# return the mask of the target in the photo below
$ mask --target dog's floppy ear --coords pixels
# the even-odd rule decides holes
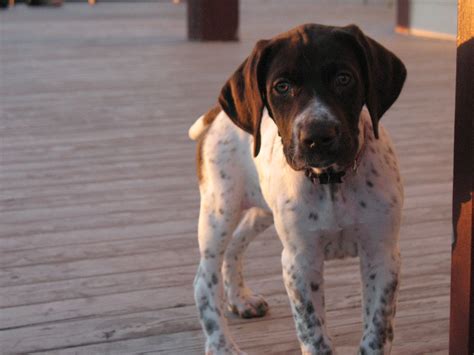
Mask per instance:
[[[236,125],[252,135],[254,139],[254,156],[258,155],[260,148],[260,127],[263,110],[265,106],[265,79],[263,76],[263,59],[265,50],[269,41],[267,40],[260,40],[255,46],[251,54],[239,67],[222,88],[219,98],[219,104],[226,113]]]
[[[406,78],[407,72],[405,67],[401,60],[393,53],[374,40],[365,35],[356,25],[350,25],[342,28],[342,30],[352,35],[361,52],[365,83],[366,95],[365,103],[369,111],[371,118],[375,137],[378,138],[378,122],[385,112],[389,109],[399,96]]]

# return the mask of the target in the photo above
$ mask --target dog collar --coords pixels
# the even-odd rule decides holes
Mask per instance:
[[[315,173],[312,169],[308,168],[305,170],[305,174],[312,183],[315,184],[317,180],[318,180],[320,184],[322,184],[342,183],[342,177],[347,173],[344,171],[335,171],[331,169],[329,169],[320,173]]]
[[[330,168],[319,173],[314,172],[311,168],[305,168],[305,174],[314,185],[318,180],[320,184],[334,184],[343,182],[342,177],[346,175],[346,170],[351,169],[354,173],[357,171],[363,151],[365,147],[366,139],[365,128],[364,131],[364,139],[362,145],[357,154],[351,167],[340,171],[335,171],[334,169]]]

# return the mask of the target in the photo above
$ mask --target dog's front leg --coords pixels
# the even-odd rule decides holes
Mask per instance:
[[[361,245],[360,256],[362,279],[363,284],[364,314],[364,334],[360,346],[360,355],[369,354],[385,355],[390,354],[394,334],[393,329],[393,319],[395,315],[399,281],[400,265],[400,255],[397,239],[391,243],[369,243],[365,245]]]
[[[315,258],[305,250],[291,249],[291,246],[284,248],[282,255],[282,263],[284,283],[290,300],[293,315],[301,348],[303,354],[333,354],[332,342],[327,333],[325,325],[323,278],[323,258]]]
[[[288,226],[288,221],[283,221],[279,218],[274,221],[284,248],[282,254],[282,266],[284,283],[289,297],[298,337],[303,354],[334,354],[332,342],[326,330],[324,304],[324,289],[323,276],[324,256],[316,235],[306,235],[306,231],[300,231],[297,222]]]

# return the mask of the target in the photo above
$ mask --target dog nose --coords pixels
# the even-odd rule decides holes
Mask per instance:
[[[339,128],[334,124],[325,124],[323,125],[312,125],[307,127],[303,127],[300,132],[300,142],[307,148],[312,150],[317,149],[323,149],[332,146],[337,139],[339,135]]]

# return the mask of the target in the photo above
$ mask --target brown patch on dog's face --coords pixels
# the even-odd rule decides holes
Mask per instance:
[[[265,94],[269,111],[278,128],[284,148],[284,152],[288,162],[294,169],[299,170],[309,167],[325,168],[335,164],[345,166],[353,160],[357,152],[359,131],[358,126],[359,117],[364,101],[365,94],[362,70],[354,48],[344,41],[334,37],[330,28],[313,25],[296,29],[275,40],[266,69]]]

